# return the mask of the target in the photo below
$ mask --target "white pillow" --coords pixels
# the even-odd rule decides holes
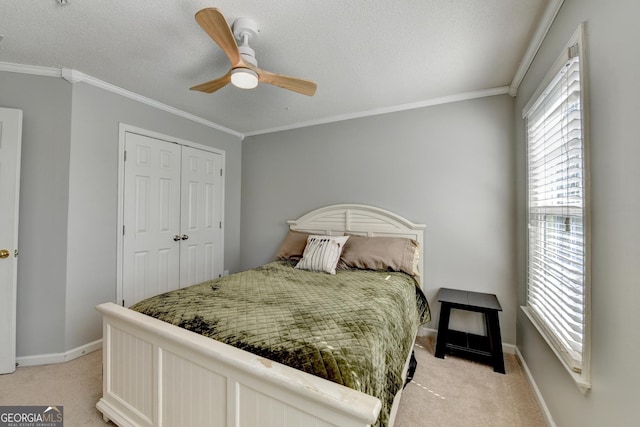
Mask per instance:
[[[336,274],[336,267],[345,243],[350,236],[336,236],[310,235],[307,239],[307,244],[304,250],[302,259],[297,264],[294,268],[319,272],[324,272],[332,274]]]

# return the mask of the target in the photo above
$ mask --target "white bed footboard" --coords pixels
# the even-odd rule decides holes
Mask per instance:
[[[103,396],[96,405],[106,418],[121,426],[241,426],[252,427],[265,426],[282,427],[305,426],[366,426],[375,422],[381,409],[381,401],[371,396],[258,356],[111,303],[105,303],[97,307],[103,316]]]

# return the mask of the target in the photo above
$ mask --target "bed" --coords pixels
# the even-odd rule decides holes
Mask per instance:
[[[415,281],[406,273],[364,270],[360,268],[340,270],[335,274],[317,273],[295,268],[296,261],[280,260],[236,275],[164,294],[139,303],[129,309],[110,303],[98,306],[104,320],[103,365],[103,396],[96,406],[106,418],[121,426],[215,425],[238,426],[347,426],[392,425],[418,326],[429,319],[427,300],[421,310]],[[290,233],[338,236],[348,234],[353,242],[375,237],[412,239],[422,249],[424,228],[388,211],[365,205],[333,205],[313,211],[296,220],[289,221]],[[409,337],[388,345],[396,350],[399,365],[379,372],[372,368],[383,363],[367,364],[367,357],[393,359],[391,350],[372,350],[364,345],[380,346],[373,335],[351,333],[351,329],[385,329],[379,319],[391,317],[388,335],[402,335],[393,327],[403,322],[399,309],[391,308],[374,318],[372,326],[365,327],[345,315],[371,311],[369,299],[381,308],[388,292],[390,300],[412,300],[416,311],[403,329],[411,331]],[[235,329],[234,311],[255,325],[262,335]],[[271,306],[287,296],[301,294],[301,300],[290,302],[288,312],[274,314]],[[190,299],[210,306],[206,313],[182,307],[181,303]],[[317,311],[319,306],[331,310],[342,305],[350,308],[338,314],[339,321]],[[422,256],[413,266],[419,284],[422,270]],[[328,337],[324,333],[338,324],[348,328]],[[280,334],[293,341],[295,346],[280,345]],[[242,309],[232,307],[227,299],[242,301]],[[284,276],[293,280],[272,280],[265,286],[265,279]],[[301,324],[300,317],[313,317],[311,324]],[[341,294],[346,282],[352,295]],[[380,285],[399,290],[380,292]],[[292,286],[303,286],[303,292],[292,291]],[[415,292],[407,297],[404,290],[412,287]],[[394,391],[389,397],[382,389]],[[270,347],[260,346],[268,340]]]

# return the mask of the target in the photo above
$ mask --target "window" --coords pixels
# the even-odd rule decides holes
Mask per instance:
[[[527,274],[527,305],[524,310],[582,389],[589,389],[589,285],[587,161],[585,138],[585,104],[582,38],[581,26],[542,85],[543,90],[536,94],[522,113],[526,123],[528,181],[528,251]]]

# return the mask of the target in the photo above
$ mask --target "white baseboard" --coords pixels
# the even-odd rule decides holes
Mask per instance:
[[[421,336],[427,336],[434,337],[434,339],[437,335],[437,331],[438,330],[430,328],[424,327],[419,331],[418,335]],[[503,343],[502,345],[504,354],[512,354],[512,355],[516,354],[516,346],[512,344]]]
[[[503,343],[503,352],[504,354],[508,354],[515,355],[517,350],[516,346],[512,344],[509,344]]]
[[[35,366],[67,362],[102,348],[102,339],[100,339],[95,341],[70,350],[64,353],[49,354],[29,356],[17,357],[16,360],[18,367],[31,366]]]
[[[436,337],[437,333],[437,330],[423,326],[418,332],[418,336],[423,336]]]
[[[523,356],[516,346],[516,356],[519,360],[525,372],[527,378],[534,392],[534,394],[539,405],[546,422],[549,427],[556,427],[556,425],[547,406],[541,393],[533,377]]]

